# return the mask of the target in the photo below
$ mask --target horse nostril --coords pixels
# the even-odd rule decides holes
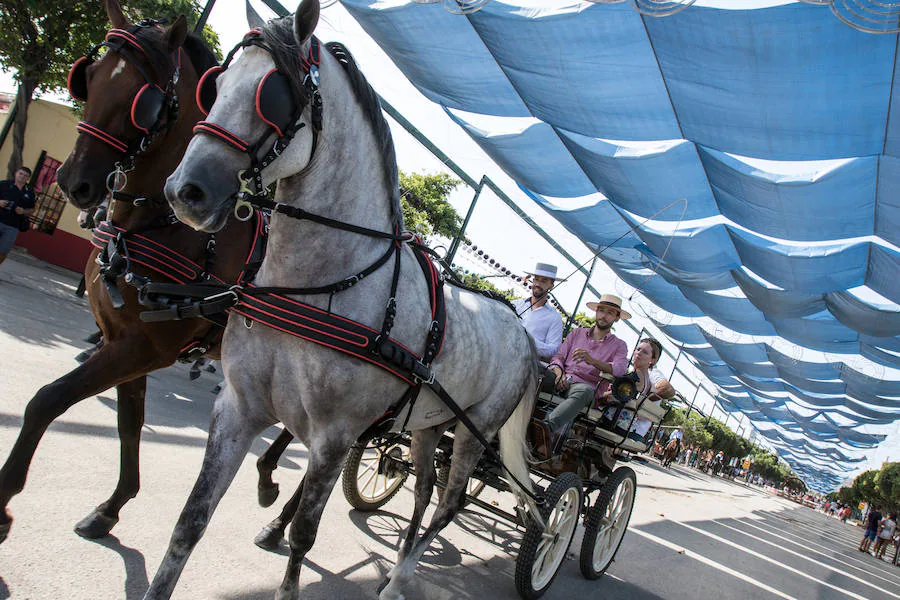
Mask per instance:
[[[90,181],[81,181],[71,188],[69,192],[70,197],[74,200],[76,204],[83,205],[87,204],[92,198],[92,187]]]
[[[178,196],[179,200],[188,205],[193,205],[204,201],[205,195],[203,191],[199,186],[190,183],[186,183],[179,189]]]

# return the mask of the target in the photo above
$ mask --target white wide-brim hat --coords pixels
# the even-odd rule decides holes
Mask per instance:
[[[603,294],[597,302],[590,302],[586,303],[587,308],[592,311],[596,311],[599,305],[604,305],[611,306],[617,309],[620,314],[620,319],[625,320],[631,318],[632,315],[622,308],[622,299],[617,296],[610,294]]]
[[[557,277],[557,266],[550,264],[537,262],[533,271],[526,271],[526,275],[546,277],[555,280]]]

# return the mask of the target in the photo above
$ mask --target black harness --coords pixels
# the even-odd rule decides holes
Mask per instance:
[[[292,134],[279,135],[273,147],[260,162],[255,162],[256,154],[270,134],[250,145],[228,130],[208,121],[199,122],[194,132],[214,136],[230,146],[248,152],[251,160],[251,177],[245,179],[243,170],[239,175],[242,185],[235,213],[243,206],[267,210],[298,220],[306,220],[332,228],[388,241],[386,251],[362,271],[328,285],[313,287],[262,287],[251,284],[226,287],[213,285],[184,290],[177,310],[159,301],[166,295],[170,302],[178,286],[164,287],[151,283],[143,287],[139,296],[148,306],[161,309],[142,312],[141,319],[184,318],[209,315],[217,311],[232,311],[242,316],[248,329],[256,323],[349,355],[384,369],[406,382],[411,387],[359,439],[367,439],[392,429],[399,414],[409,405],[408,417],[423,385],[429,387],[484,446],[486,453],[518,483],[520,488],[540,503],[540,499],[531,494],[531,486],[522,484],[504,465],[498,453],[436,379],[431,365],[443,346],[446,320],[442,278],[431,259],[433,253],[407,232],[387,233],[332,219],[273,201],[266,196],[262,184],[262,169],[283,150],[303,125],[297,123],[283,128],[274,126],[260,108],[265,84],[275,69],[264,77],[257,90],[257,113],[278,133],[281,129]],[[425,349],[421,356],[389,337],[397,311],[396,301],[403,244],[410,244],[428,285],[432,319],[426,334]],[[380,331],[330,312],[331,297],[352,287],[387,263],[392,257],[394,261],[390,293]],[[321,126],[321,100],[318,93],[318,40],[313,36],[309,58],[302,63],[305,72],[304,85],[312,101],[314,133]],[[329,294],[328,311],[288,297],[294,295],[314,295]],[[238,48],[255,45],[268,50],[258,31],[252,31],[227,55],[226,66]],[[350,55],[339,45],[330,43],[329,48],[343,66]],[[306,104],[300,103],[290,112],[298,120]],[[205,85],[198,86],[198,102]],[[252,180],[255,190],[248,186]]]
[[[147,150],[159,134],[170,129],[178,118],[179,104],[176,88],[180,76],[182,48],[172,55],[173,71],[167,82],[161,84],[147,72],[144,65],[148,60],[147,52],[135,34],[142,28],[157,27],[165,21],[146,19],[135,24],[127,30],[112,28],[107,34],[104,41],[92,48],[88,54],[78,59],[71,68],[67,80],[67,86],[71,96],[77,100],[84,101],[88,99],[87,68],[96,61],[98,51],[104,46],[120,55],[139,71],[146,81],[133,98],[129,114],[130,123],[141,133],[130,140],[123,140],[96,125],[86,121],[80,121],[76,126],[77,132],[95,138],[124,155],[107,178],[107,189],[115,194],[123,190],[127,181],[126,173],[134,169],[135,158]]]
[[[270,195],[263,184],[262,173],[288,146],[298,131],[307,125],[299,119],[307,105],[311,105],[311,120],[313,136],[312,152],[314,153],[322,126],[322,102],[318,87],[321,45],[318,39],[313,36],[307,56],[300,58],[305,75],[302,86],[302,92],[292,85],[290,77],[282,70],[276,67],[264,75],[257,87],[255,98],[256,114],[270,127],[256,142],[251,143],[218,124],[203,120],[195,125],[193,132],[212,136],[233,148],[248,155],[251,167],[238,173],[240,184],[240,194],[234,212],[236,219],[246,220],[252,215],[254,203],[249,198],[265,198]],[[206,116],[210,112],[217,96],[216,79],[227,69],[238,50],[253,46],[258,47],[273,55],[259,29],[253,29],[230,51],[222,65],[210,68],[201,78],[198,84],[196,95],[197,103]],[[260,156],[261,152],[273,134],[275,139],[270,148]]]
[[[129,112],[130,123],[141,133],[128,142],[85,120],[75,126],[79,133],[95,138],[124,155],[107,178],[107,188],[113,199],[131,202],[137,207],[166,204],[164,198],[149,198],[126,193],[127,173],[134,169],[135,158],[147,150],[159,135],[170,130],[178,118],[179,104],[176,88],[180,76],[182,48],[172,55],[172,74],[167,83],[159,85],[144,66],[149,63],[148,53],[135,33],[144,28],[158,27],[165,21],[148,19],[139,22],[128,29],[111,29],[103,41],[74,63],[68,75],[67,86],[73,98],[83,101],[88,99],[87,68],[96,61],[99,50],[104,46],[120,55],[140,72],[146,82],[133,97]],[[100,250],[96,259],[101,277],[114,308],[122,308],[125,303],[117,284],[120,278],[137,285],[149,281],[132,272],[132,265],[140,265],[180,284],[195,284],[199,282],[212,282],[219,286],[227,284],[212,273],[216,254],[216,240],[213,234],[207,235],[202,265],[157,242],[148,235],[157,230],[180,224],[171,211],[128,231],[109,221],[101,221],[93,230],[91,244]],[[236,283],[252,280],[265,252],[267,226],[264,215],[257,212],[257,224],[253,242],[244,269]],[[214,315],[209,318],[214,323],[201,338],[193,341],[182,349],[179,359],[193,361],[207,353],[227,321],[223,315]]]

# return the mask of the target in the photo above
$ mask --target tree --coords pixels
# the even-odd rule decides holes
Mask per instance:
[[[841,487],[837,493],[838,498],[842,504],[849,506],[855,509],[860,501],[852,486],[848,487]]]
[[[473,274],[463,274],[457,269],[457,275],[463,283],[467,286],[475,289],[492,291],[503,296],[512,302],[516,297],[514,290],[510,289],[506,290],[502,290],[497,287],[491,282],[484,278]]]
[[[14,71],[17,88],[13,129],[13,148],[7,168],[9,178],[21,164],[27,121],[27,110],[36,91],[53,91],[65,88],[67,75],[72,64],[103,38],[109,27],[103,3],[99,0],[0,0],[0,66],[5,70]],[[132,22],[145,18],[167,18],[171,21],[181,13],[187,17],[189,26],[193,27],[199,15],[199,3],[194,0],[130,0],[123,12]],[[218,52],[218,39],[211,29],[205,28],[203,38]]]
[[[882,504],[882,499],[875,482],[877,476],[880,471],[874,470],[868,470],[859,475],[853,482],[853,488],[855,495],[863,501],[871,503]]]
[[[574,317],[575,323],[580,327],[585,327],[590,328],[595,324],[596,320],[593,316],[589,316],[582,312],[578,312]]]
[[[401,202],[406,228],[410,231],[426,238],[434,234],[453,239],[459,232],[462,220],[456,211],[447,201],[447,196],[462,182],[445,173],[431,174],[414,173],[408,174],[401,171],[399,175],[401,191]]]
[[[900,463],[896,462],[888,462],[883,465],[875,479],[875,487],[885,506],[888,512],[896,512],[900,506]]]

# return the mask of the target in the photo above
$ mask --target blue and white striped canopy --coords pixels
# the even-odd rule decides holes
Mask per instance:
[[[424,96],[439,104],[533,199],[593,249],[609,247],[601,258],[638,293],[646,312],[720,390],[719,401],[726,410],[743,412],[813,488],[832,489],[861,459],[860,453],[885,439],[863,429],[894,422],[900,410],[900,350],[900,98],[896,34],[866,34],[842,22],[828,5],[767,0],[702,1],[670,17],[641,16],[629,3],[609,4],[560,0],[495,0],[469,16],[452,15],[439,4],[420,4],[407,0],[342,0],[344,5]]]

